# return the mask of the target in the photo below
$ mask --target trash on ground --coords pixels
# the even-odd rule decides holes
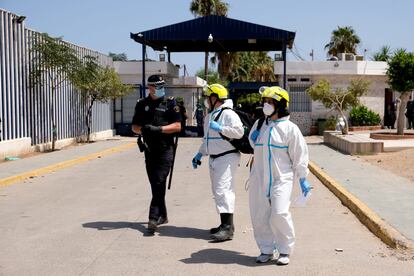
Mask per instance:
[[[15,161],[21,159],[18,157],[6,156],[5,159],[5,161]]]

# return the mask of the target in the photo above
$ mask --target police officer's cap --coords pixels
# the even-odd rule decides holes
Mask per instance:
[[[147,81],[148,83],[148,85],[153,85],[157,87],[162,86],[166,85],[165,84],[165,82],[162,76],[158,75],[152,75],[150,76],[149,76]]]

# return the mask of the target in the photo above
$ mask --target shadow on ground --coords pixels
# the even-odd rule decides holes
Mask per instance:
[[[265,264],[257,264],[255,261],[255,257],[243,255],[243,253],[235,251],[226,250],[220,249],[204,249],[199,251],[192,254],[190,258],[179,260],[186,264],[199,264],[203,263],[220,264],[237,264],[245,266],[253,267],[267,265],[275,265],[274,262],[269,262]]]
[[[209,239],[209,231],[204,229],[200,229],[187,227],[182,227],[166,225],[161,225],[156,233],[160,236],[164,236],[180,238],[189,238],[207,240]],[[127,222],[121,221],[117,222],[101,221],[96,222],[92,222],[81,224],[85,228],[94,228],[98,230],[114,230],[119,229],[128,228],[140,231],[144,236],[153,236],[154,234],[148,232],[146,227],[148,222]]]

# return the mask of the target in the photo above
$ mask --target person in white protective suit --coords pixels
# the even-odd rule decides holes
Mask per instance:
[[[235,189],[234,185],[235,181],[234,177],[240,160],[240,154],[231,143],[223,138],[223,136],[233,139],[240,139],[244,133],[244,129],[241,121],[238,115],[232,110],[233,106],[232,100],[228,98],[228,92],[226,88],[219,84],[214,84],[204,87],[205,105],[209,111],[204,120],[204,135],[203,142],[192,161],[195,170],[201,163],[202,156],[209,156],[209,168],[213,194],[217,210],[220,215],[221,223],[219,226],[210,229],[210,238],[216,241],[232,240],[234,232],[233,216],[235,205]]]
[[[275,250],[279,253],[276,265],[287,265],[295,243],[295,234],[290,210],[290,201],[294,179],[299,178],[303,196],[307,196],[311,188],[306,178],[308,174],[308,150],[305,140],[298,127],[289,120],[288,106],[289,102],[289,94],[283,89],[274,85],[274,87],[262,87],[259,91],[262,97],[264,118],[257,120],[250,131],[249,138],[250,143],[254,150],[254,159],[249,178],[249,198],[251,217],[255,239],[261,253],[255,261],[259,263],[264,263],[273,259]]]

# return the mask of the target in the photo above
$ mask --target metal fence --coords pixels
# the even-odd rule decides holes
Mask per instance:
[[[0,102],[0,141],[16,139],[26,137],[31,137],[33,145],[50,142],[52,138],[51,124],[50,119],[52,115],[49,108],[51,97],[51,89],[49,85],[30,85],[29,76],[35,65],[32,61],[31,47],[42,38],[39,33],[24,27],[24,22],[19,22],[17,15],[0,9],[0,87],[1,91]],[[57,140],[78,137],[85,134],[85,123],[86,109],[88,102],[77,93],[72,84],[65,82],[56,93],[54,101],[55,107],[54,115],[57,127]],[[104,131],[112,128],[112,103],[94,103],[92,119],[92,132]],[[67,43],[76,50],[78,57],[88,55],[97,57],[100,65],[112,65],[112,58],[92,50]]]

